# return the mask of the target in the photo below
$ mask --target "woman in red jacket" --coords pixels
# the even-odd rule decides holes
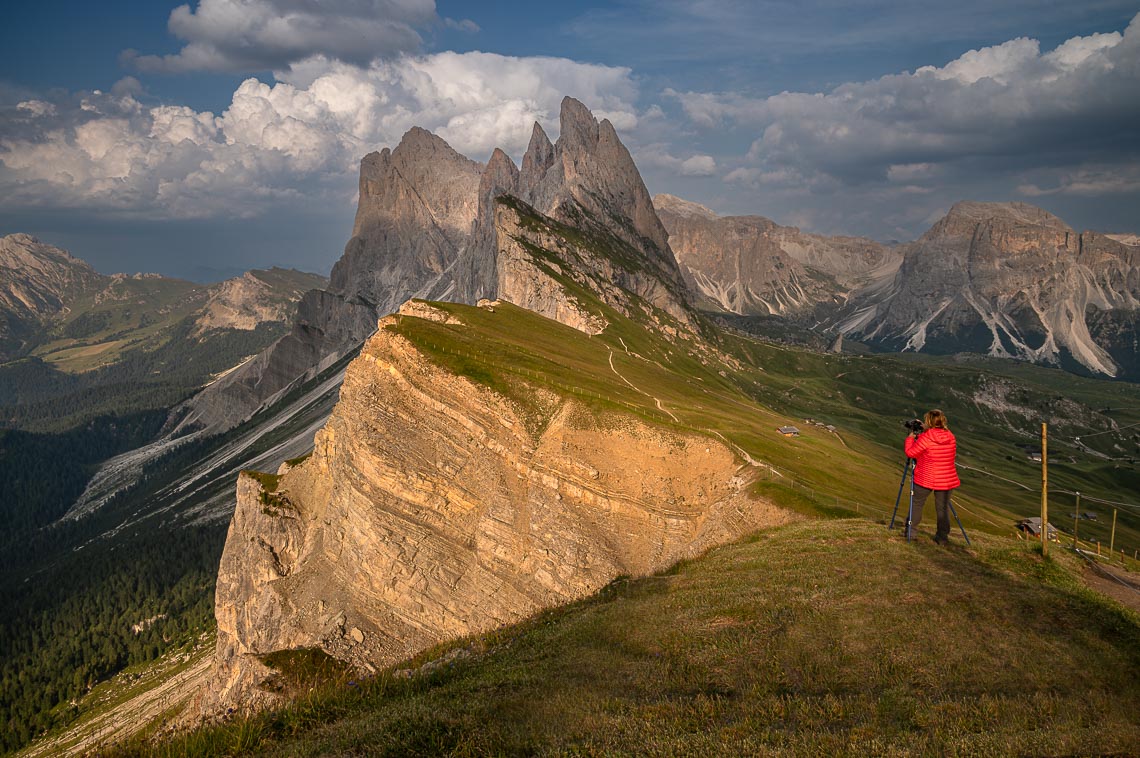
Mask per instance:
[[[956,452],[956,439],[949,429],[946,415],[940,410],[935,409],[925,414],[924,420],[925,432],[906,437],[904,447],[907,457],[916,461],[913,474],[913,504],[909,537],[913,537],[922,518],[924,505],[930,493],[934,493],[937,518],[937,528],[934,541],[940,544],[947,544],[950,530],[949,514],[951,491],[960,486],[955,464]]]

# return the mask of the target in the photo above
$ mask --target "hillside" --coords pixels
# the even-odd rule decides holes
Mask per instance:
[[[252,330],[264,322],[287,322],[293,316],[293,307],[307,289],[323,285],[326,280],[318,275],[283,269],[247,272],[243,276],[208,286],[154,274],[100,274],[84,261],[26,234],[13,234],[0,238],[0,362],[33,355],[63,372],[75,374],[123,362],[134,349],[153,351],[168,341],[177,325],[188,318],[195,338],[218,329]]]
[[[1059,552],[1046,561],[1025,543],[976,535],[973,549],[904,542],[878,525],[858,520],[808,520],[772,530],[645,579],[614,581],[595,597],[500,631],[437,648],[415,660],[366,678],[333,677],[333,685],[274,713],[187,735],[157,747],[138,742],[120,755],[329,755],[367,750],[382,755],[557,754],[765,754],[771,752],[838,755],[1021,754],[1129,754],[1140,741],[1135,715],[1140,703],[1140,616],[1083,587],[1077,560]],[[282,688],[303,691],[314,683],[316,658],[275,659]]]

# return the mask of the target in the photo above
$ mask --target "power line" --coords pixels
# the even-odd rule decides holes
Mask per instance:
[[[1035,491],[1035,489],[1018,482],[998,475],[983,469],[973,467],[960,463],[956,463],[958,467],[978,472],[1008,482],[1028,491]]]
[[[1100,432],[1078,435],[1072,438],[1074,440],[1079,442],[1083,438],[1112,433],[1117,433],[1122,430],[1138,426],[1140,426],[1140,422],[1135,423],[1122,426]]]
[[[1122,502],[1107,500],[1086,495],[1082,493],[1081,496],[1082,500],[1108,505],[1117,506],[1127,508],[1134,508],[1140,510],[1140,504]],[[1054,491],[1061,493],[1073,495],[1077,495],[1077,492],[1061,489],[1055,489]]]

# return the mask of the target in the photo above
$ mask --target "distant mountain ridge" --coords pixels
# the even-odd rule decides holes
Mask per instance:
[[[934,352],[974,352],[1084,370],[1109,377],[1140,376],[1135,331],[1129,339],[1127,325],[1134,322],[1140,305],[1140,250],[1097,232],[1078,233],[1053,214],[1028,204],[960,202],[917,241],[902,246],[903,262],[890,285],[856,293],[830,325],[838,332],[886,349]]]
[[[761,216],[720,216],[705,207],[665,193],[654,197],[655,209],[669,233],[669,242],[691,287],[718,308],[739,315],[802,316],[821,305],[842,303],[852,290],[891,278],[902,259],[896,250],[865,238],[824,236],[806,233],[794,227],[785,227]]]
[[[154,347],[165,338],[161,325],[191,318],[196,335],[219,329],[253,330],[260,324],[291,320],[295,302],[306,289],[325,280],[319,275],[276,268],[246,272],[242,276],[211,285],[201,285],[156,274],[101,274],[84,261],[26,234],[13,234],[0,238],[0,362],[28,355],[39,356],[65,370],[80,371],[113,362],[125,349]],[[78,352],[103,356],[101,361],[85,361]]]
[[[1140,353],[1135,337],[1140,316],[1140,248],[1135,235],[1075,231],[1052,213],[1025,203],[959,202],[918,240],[889,248],[865,239],[810,235],[757,216],[720,217],[708,208],[669,196],[658,196],[655,201],[687,280],[716,309],[743,315],[778,315],[823,332],[857,340],[882,350],[946,353],[969,352],[1030,361],[1108,377],[1140,378]]]

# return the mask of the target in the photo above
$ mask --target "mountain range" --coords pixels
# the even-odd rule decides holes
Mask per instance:
[[[115,568],[113,554],[178,544],[171,564],[187,558],[204,540],[221,553],[214,603],[217,637],[214,667],[195,698],[196,716],[278,701],[271,656],[284,649],[317,648],[364,671],[379,670],[439,643],[496,627],[589,594],[622,575],[642,575],[790,518],[803,496],[790,490],[804,475],[848,495],[851,488],[893,498],[893,459],[886,462],[877,440],[885,417],[937,402],[978,436],[997,412],[1007,421],[999,443],[978,452],[1000,462],[1044,412],[1070,434],[1102,435],[1076,450],[1094,461],[1099,488],[1132,481],[1107,463],[1129,444],[1107,406],[1129,407],[1135,389],[1020,373],[1002,363],[919,364],[772,347],[723,328],[721,316],[760,314],[849,343],[912,351],[950,350],[951,336],[995,336],[978,350],[1127,377],[1137,269],[1133,249],[1123,240],[1072,231],[1040,210],[1020,205],[959,204],[921,239],[901,247],[783,227],[759,216],[729,217],[669,195],[651,198],[632,158],[609,122],[566,97],[555,143],[537,123],[520,165],[497,149],[484,165],[457,153],[435,134],[412,128],[395,148],[366,155],[351,239],[327,282],[284,277],[285,301],[297,303],[267,349],[212,352],[228,371],[216,370],[167,405],[148,442],[103,461],[64,518],[35,534],[58,558],[44,572],[99,565],[101,582],[131,570]],[[6,365],[81,372],[85,363],[121,355],[124,366],[171,346],[205,345],[286,312],[258,296],[268,276],[258,271],[199,292],[155,277],[108,279],[26,237],[11,243],[36,260],[38,274],[10,289],[5,335],[12,355],[25,356]],[[192,598],[218,564],[217,552],[193,552],[195,573],[167,565],[140,619],[190,617],[185,605],[163,604],[161,590]],[[23,549],[6,577],[17,587],[21,619],[69,605],[31,593],[22,582],[42,569]],[[775,430],[804,418],[833,421],[791,443]],[[109,309],[88,330],[70,324]]]
[[[1140,298],[1140,250],[1134,236],[1075,231],[1054,215],[1024,203],[959,202],[918,240],[890,248],[865,239],[810,235],[757,216],[721,217],[704,207],[668,196],[659,196],[655,201],[679,261],[693,285],[712,307],[740,315],[776,315],[820,333],[862,342],[878,350],[946,354],[970,352],[1034,362],[1101,376],[1133,379],[1140,376],[1140,358],[1135,337]]]
[[[426,132],[413,129],[395,150],[365,158],[356,229],[332,283],[378,312],[405,299],[394,315],[384,316],[344,375],[340,396],[309,457],[283,464],[272,474],[248,473],[239,478],[236,509],[221,560],[216,599],[218,639],[214,670],[198,701],[199,715],[275,701],[270,653],[314,646],[365,671],[376,671],[449,639],[478,633],[591,593],[622,573],[640,574],[787,517],[768,501],[747,496],[763,466],[727,436],[707,433],[708,416],[686,415],[696,387],[744,398],[742,377],[752,370],[700,312],[701,303],[739,312],[754,308],[797,319],[831,312],[838,319],[873,296],[882,308],[901,308],[908,276],[925,240],[943,240],[952,224],[942,224],[913,246],[894,250],[867,240],[813,236],[755,217],[720,219],[706,209],[671,197],[658,197],[655,210],[636,168],[608,122],[597,122],[578,101],[563,102],[560,139],[552,145],[537,124],[521,170],[500,150],[484,165],[472,163]]]
[[[100,274],[84,261],[26,234],[13,234],[0,238],[0,363],[33,355],[65,371],[80,372],[118,362],[131,349],[154,350],[168,338],[171,327],[186,318],[195,337],[223,329],[251,331],[261,324],[292,322],[295,304],[304,291],[325,281],[321,276],[283,269],[257,270],[214,285],[203,285],[153,274]]]

